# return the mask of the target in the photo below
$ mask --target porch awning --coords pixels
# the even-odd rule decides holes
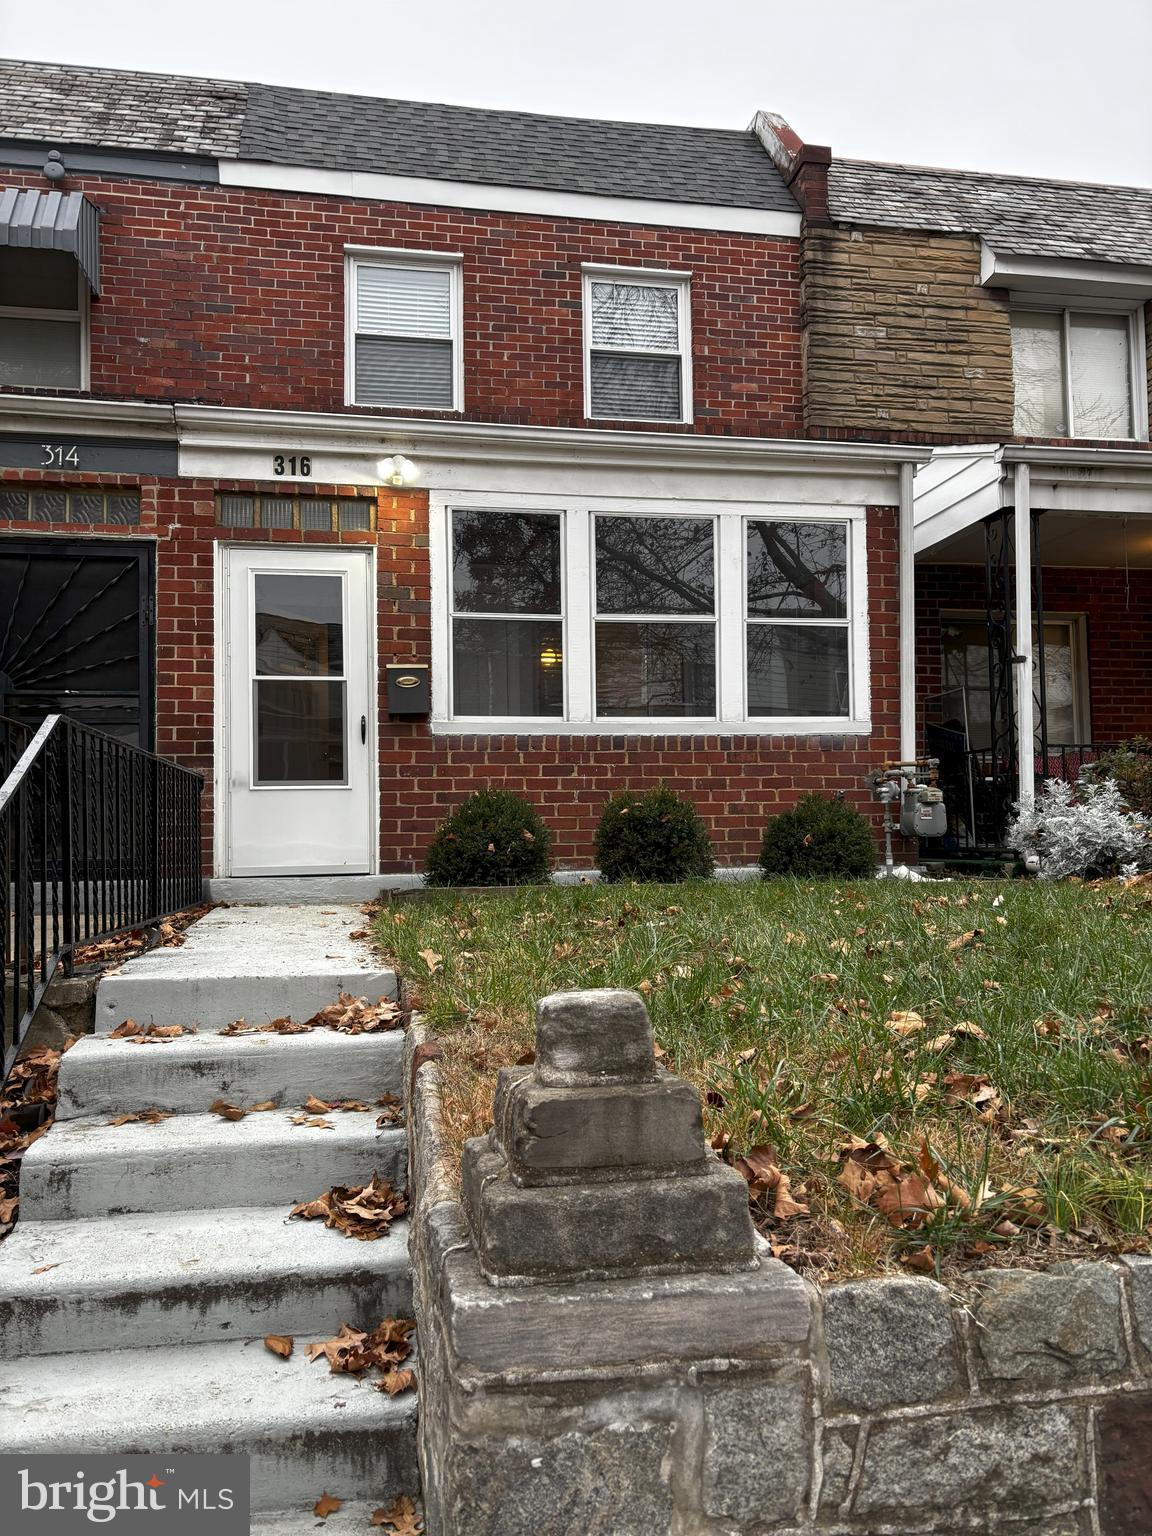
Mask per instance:
[[[0,189],[0,245],[58,250],[67,252],[74,256],[93,293],[100,294],[99,246],[99,210],[82,193],[7,187]]]

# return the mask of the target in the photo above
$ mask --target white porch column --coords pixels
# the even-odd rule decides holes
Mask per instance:
[[[901,463],[900,468],[899,491],[899,655],[900,727],[900,755],[903,762],[913,761],[917,755],[916,710],[915,589],[915,535],[913,485],[914,467],[913,463]]]
[[[1020,804],[1032,804],[1035,792],[1035,713],[1033,683],[1033,651],[1031,538],[1030,467],[1025,463],[1017,463],[1014,474],[1014,551],[1016,584],[1015,649],[1014,671],[1017,733],[1017,768]]]

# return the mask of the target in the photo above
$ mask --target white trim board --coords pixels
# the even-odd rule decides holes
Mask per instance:
[[[590,194],[448,180],[222,159],[219,163],[220,185],[348,198],[617,223],[752,234],[799,239],[801,213]]]

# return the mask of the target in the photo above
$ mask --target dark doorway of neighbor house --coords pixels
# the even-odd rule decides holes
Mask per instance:
[[[0,539],[0,714],[36,728],[49,713],[63,713],[126,742],[150,750],[154,744],[154,551],[151,544],[126,541],[17,536]]]

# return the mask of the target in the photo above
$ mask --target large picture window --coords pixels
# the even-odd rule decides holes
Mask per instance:
[[[435,505],[432,510],[434,626],[433,726],[449,730],[455,722],[487,723],[488,728],[649,733],[658,729],[863,732],[870,729],[863,512],[679,502],[568,502],[557,496],[506,498],[489,494],[460,505]]]

